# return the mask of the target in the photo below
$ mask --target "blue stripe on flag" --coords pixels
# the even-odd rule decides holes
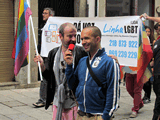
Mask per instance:
[[[16,50],[15,59],[16,59],[23,45],[27,38],[28,37],[26,33],[27,33],[26,28],[26,26],[24,26],[23,29],[20,34],[18,38],[17,37],[16,46]]]

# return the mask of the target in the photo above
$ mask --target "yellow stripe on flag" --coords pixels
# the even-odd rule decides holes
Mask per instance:
[[[142,45],[144,44],[141,44],[138,49],[138,60],[139,60],[142,54]]]
[[[145,31],[142,32],[143,38],[147,38],[148,40],[147,35]]]
[[[146,68],[146,69],[143,76],[142,77],[142,82],[145,83],[149,80],[150,77],[152,77],[152,74],[148,68]]]
[[[24,0],[20,0],[20,4],[19,13],[19,18],[18,19],[20,20],[22,13],[23,15],[24,9]]]
[[[27,54],[27,63],[29,60],[29,56]]]

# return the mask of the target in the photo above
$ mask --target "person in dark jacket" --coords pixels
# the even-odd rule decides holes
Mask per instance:
[[[153,61],[154,67],[153,65],[154,70],[153,75],[154,73],[153,89],[156,95],[156,98],[155,103],[153,116],[152,120],[160,120],[160,66],[159,68],[160,64],[160,41],[159,37],[158,37],[156,42],[154,43],[153,50],[153,59],[154,57]],[[151,21],[159,22],[160,24],[160,17],[154,17],[148,16],[145,12],[144,14],[140,16],[140,18],[144,17],[145,18],[148,20],[153,20]]]
[[[49,109],[48,108],[51,102],[53,102],[53,120],[61,120],[61,119],[65,120],[69,120],[72,118],[76,119],[77,115],[77,109],[75,100],[73,95],[74,91],[73,89],[73,93],[68,87],[68,85],[66,81],[65,73],[66,63],[64,60],[64,53],[68,48],[69,44],[75,44],[76,42],[76,33],[77,33],[76,29],[74,25],[70,23],[65,23],[61,25],[59,29],[59,36],[61,40],[62,44],[61,46],[53,49],[49,52],[47,59],[48,60],[44,63],[43,59],[39,56],[39,55],[34,58],[35,63],[36,62],[40,61],[40,64],[42,69],[42,73],[43,77],[47,80],[47,97],[46,102],[45,109]],[[75,47],[73,51],[74,57],[74,69],[75,69],[80,59],[81,58],[87,55],[87,54],[82,47],[75,45]]]
[[[55,13],[54,12],[51,8],[44,8],[44,10],[42,14],[43,18],[43,23],[41,24],[39,29],[38,30],[38,44],[37,49],[38,47],[38,52],[40,55],[41,49],[41,38],[42,30],[41,30],[46,23],[48,19],[50,16],[54,16]],[[43,77],[43,81],[41,81],[39,95],[40,97],[36,103],[34,103],[32,104],[36,107],[44,107],[46,102],[46,94],[47,84],[45,79]],[[40,80],[39,70],[38,73],[38,80]],[[43,57],[43,60],[46,61],[46,57]]]

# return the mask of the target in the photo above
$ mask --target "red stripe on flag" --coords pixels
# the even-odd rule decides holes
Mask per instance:
[[[17,36],[18,23],[19,16],[20,6],[21,1],[19,1],[18,14],[17,21],[16,32],[14,40],[14,44],[12,52],[12,58],[15,59],[16,46]]]
[[[143,57],[141,58],[142,60],[143,61],[141,66],[137,73],[137,82],[139,83],[141,78],[143,75],[147,67],[147,66],[152,58],[153,56],[153,52],[150,45],[147,45],[143,44],[143,51],[141,56]]]

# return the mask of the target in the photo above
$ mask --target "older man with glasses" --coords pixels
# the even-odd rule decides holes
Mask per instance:
[[[41,38],[42,30],[41,30],[46,23],[48,19],[50,16],[54,16],[55,13],[54,12],[51,8],[44,8],[44,10],[42,14],[43,18],[43,21],[45,21],[41,24],[39,29],[38,30],[38,47],[37,45],[38,49],[38,53],[40,54],[41,50]],[[44,78],[42,82],[41,80],[40,91],[39,90],[40,95],[40,99],[35,103],[32,104],[36,107],[44,107],[46,102],[46,94],[47,84],[45,79]],[[46,57],[43,57],[43,60],[46,61]],[[40,80],[40,77],[38,73],[38,80]]]

